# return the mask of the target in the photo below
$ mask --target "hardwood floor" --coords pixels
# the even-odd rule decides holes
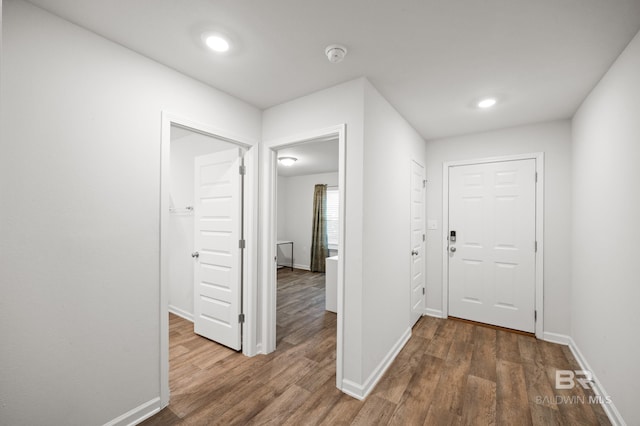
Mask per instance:
[[[141,424],[147,425],[258,425],[262,424],[307,425],[465,425],[469,424],[526,425],[610,425],[601,406],[587,402],[591,392],[578,387],[570,390],[554,390],[556,369],[578,370],[579,366],[567,347],[537,340],[532,337],[457,321],[423,317],[416,324],[411,338],[366,401],[358,401],[335,389],[335,358],[336,314],[324,311],[324,275],[297,270],[292,271],[281,269],[278,281],[277,348],[274,353],[249,358],[194,334],[191,322],[170,314],[170,377],[171,401],[169,406]]]

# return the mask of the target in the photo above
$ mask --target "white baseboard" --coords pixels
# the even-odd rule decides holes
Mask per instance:
[[[294,263],[293,267],[295,268],[293,269],[299,269],[303,270],[310,271],[310,267],[309,265],[299,264]],[[290,263],[288,264],[280,264],[278,265],[278,269],[291,269]]]
[[[374,370],[367,379],[364,384],[361,385],[347,379],[343,379],[342,388],[343,392],[359,400],[364,400],[369,393],[373,390],[375,386],[390,366],[411,336],[411,328],[408,328],[390,350],[378,366]]]
[[[570,337],[568,337],[568,345],[572,353],[576,359],[582,370],[591,372],[593,381],[592,382],[592,388],[595,394],[601,396],[605,399],[610,395],[606,391],[586,360],[582,353],[577,346],[574,340]],[[611,423],[618,426],[626,426],[626,423],[612,401],[608,403],[601,404]]]
[[[569,336],[561,334],[549,332],[543,332],[543,340],[551,343],[555,343],[565,345],[570,345],[571,338]]]
[[[294,263],[294,268],[296,269],[300,269],[308,271],[310,271],[310,267],[309,265],[297,264]]]
[[[363,386],[356,383],[347,379],[343,379],[342,384],[341,391],[346,394],[350,396],[359,400],[364,400],[364,390]]]
[[[105,424],[104,426],[129,426],[138,424],[157,413],[161,410],[160,400],[159,396],[127,412]]]
[[[194,323],[193,314],[190,313],[183,310],[172,305],[168,305],[168,311],[187,320]]]
[[[426,308],[425,311],[425,315],[438,318],[443,318],[443,314],[441,310],[434,309],[430,308]]]

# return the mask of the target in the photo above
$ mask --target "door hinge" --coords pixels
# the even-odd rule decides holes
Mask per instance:
[[[537,310],[534,310],[534,322],[537,321]]]
[[[239,315],[239,319],[238,319],[241,324],[245,322],[245,317],[244,313],[240,313]]]
[[[425,295],[425,289],[423,286],[422,290],[422,294]]]
[[[537,252],[538,250],[538,244],[536,240],[534,243],[534,251]]]
[[[427,180],[425,179],[424,178],[422,182],[423,184],[423,188],[427,188],[426,187]]]
[[[243,240],[239,240],[239,248],[241,249],[245,249],[246,247],[246,240],[242,239]]]
[[[426,235],[424,234],[422,234],[422,241],[424,242],[426,239]]]
[[[239,168],[239,174],[241,175],[245,175],[246,173],[246,169],[245,165],[240,165]]]
[[[535,172],[535,182],[538,182],[538,172]]]

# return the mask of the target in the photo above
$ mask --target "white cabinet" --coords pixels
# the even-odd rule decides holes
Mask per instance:
[[[326,259],[325,268],[325,292],[326,311],[337,312],[337,270],[338,256],[333,256]]]

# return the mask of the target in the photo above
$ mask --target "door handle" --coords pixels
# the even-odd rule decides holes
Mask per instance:
[[[195,251],[197,252],[193,252],[191,255],[192,258],[199,258],[199,252]]]
[[[455,246],[451,246],[450,249],[450,250],[452,253],[456,252],[456,248]]]
[[[414,256],[418,255],[420,253],[416,250],[412,250],[411,254]]]

